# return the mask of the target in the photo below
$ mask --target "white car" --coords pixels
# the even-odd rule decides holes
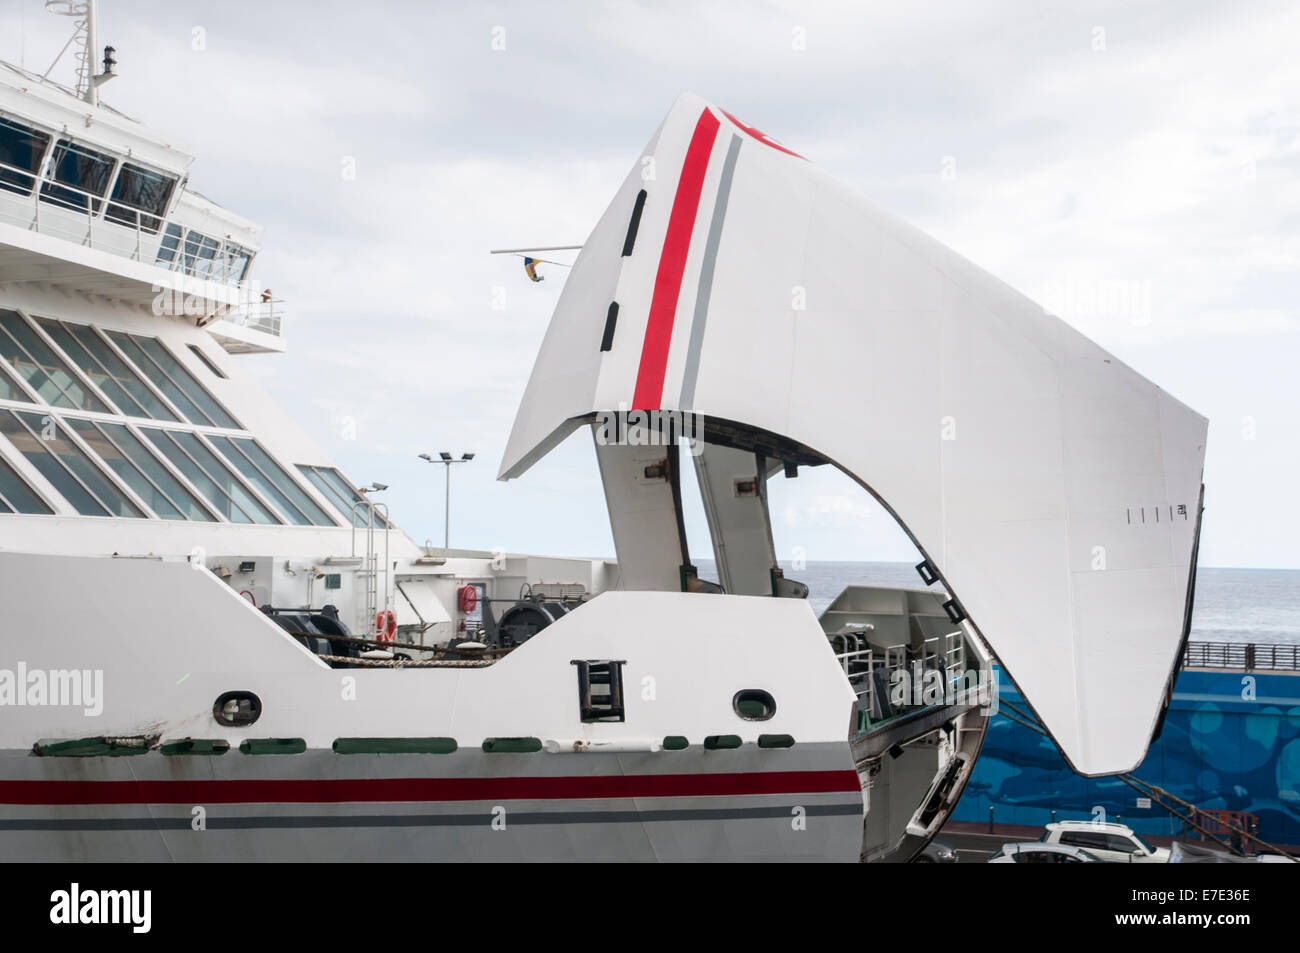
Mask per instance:
[[[1131,863],[1168,863],[1170,855],[1169,849],[1153,847],[1126,825],[1108,822],[1080,821],[1065,821],[1048,824],[1040,842],[1044,844],[1059,844],[1083,849],[1106,862]]]
[[[989,863],[1091,863],[1101,862],[1100,858],[1088,851],[1080,848],[1064,845],[1039,842],[1005,843],[1000,850],[989,858]]]

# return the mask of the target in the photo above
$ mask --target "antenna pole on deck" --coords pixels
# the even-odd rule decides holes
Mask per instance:
[[[94,57],[98,54],[98,33],[97,14],[98,0],[87,0],[86,5],[85,23],[86,37],[85,59],[82,65],[85,88],[83,97],[86,102],[92,105],[98,105],[98,87],[93,78]]]
[[[77,94],[84,101],[93,106],[99,105],[98,87],[115,76],[113,50],[107,47],[103,50],[103,72],[96,74],[96,58],[100,55],[98,25],[98,0],[46,0],[45,7],[50,12],[75,19],[74,33],[46,72],[43,78],[47,78],[69,48],[75,44],[77,48]]]

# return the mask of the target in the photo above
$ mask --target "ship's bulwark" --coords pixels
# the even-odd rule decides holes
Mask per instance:
[[[1259,837],[1277,845],[1300,845],[1300,675],[1235,672],[1181,671],[1161,735],[1133,775],[1201,808],[1251,812],[1259,818]],[[1070,770],[1050,740],[999,714],[991,723],[972,777],[951,820],[987,824],[992,806],[995,824],[1042,826],[1053,819],[1091,819],[1100,807],[1112,821],[1117,816],[1140,833],[1169,836],[1182,834],[1182,823],[1158,807],[1137,808],[1138,792],[1117,778],[1084,778]],[[1023,701],[1014,688],[1004,685],[1001,697],[1020,707]],[[1253,688],[1253,701],[1242,695]]]

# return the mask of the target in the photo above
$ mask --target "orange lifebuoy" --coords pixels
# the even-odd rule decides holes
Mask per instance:
[[[476,586],[467,584],[461,587],[458,593],[458,604],[461,612],[468,615],[473,613],[477,609],[479,601],[479,594]]]
[[[394,641],[397,629],[397,625],[395,614],[390,610],[382,610],[377,615],[375,623],[379,641]]]

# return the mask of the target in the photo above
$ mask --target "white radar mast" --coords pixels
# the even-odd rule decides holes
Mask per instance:
[[[110,46],[103,49],[103,72],[94,73],[94,57],[98,48],[98,0],[45,0],[45,8],[54,14],[75,19],[74,32],[44,75],[46,79],[70,47],[75,47],[77,77],[76,94],[87,103],[97,106],[99,102],[98,87],[115,76],[115,50]]]

